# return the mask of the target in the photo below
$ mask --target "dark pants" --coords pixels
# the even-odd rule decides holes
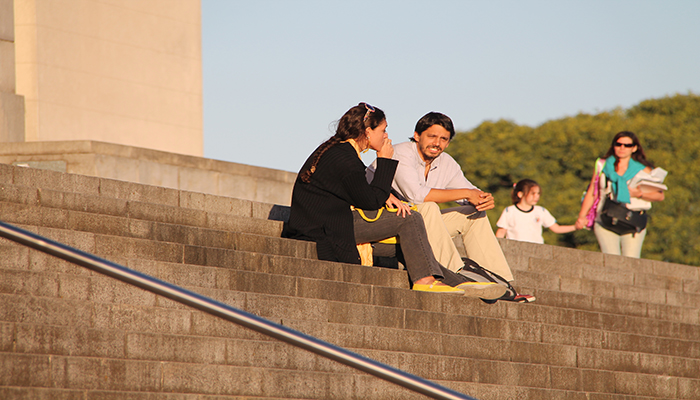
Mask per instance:
[[[419,212],[413,212],[405,218],[383,209],[381,216],[375,221],[369,222],[362,218],[358,211],[353,212],[354,231],[356,243],[376,242],[388,238],[397,236],[400,241],[407,271],[412,282],[431,275],[448,285],[454,286],[467,281],[464,277],[445,268],[438,263],[434,256],[428,240],[422,217]],[[367,219],[374,219],[378,211],[364,211]]]

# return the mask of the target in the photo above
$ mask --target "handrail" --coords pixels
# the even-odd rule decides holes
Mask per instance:
[[[6,223],[0,220],[0,236],[114,278],[235,323],[344,364],[435,399],[444,400],[478,400],[440,385],[433,382],[381,363],[348,350],[286,327],[180,287],[128,268]]]

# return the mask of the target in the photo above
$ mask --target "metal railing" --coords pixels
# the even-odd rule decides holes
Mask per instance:
[[[227,320],[349,366],[435,399],[446,400],[478,400],[471,397],[395,368],[289,328],[169,283],[52,240],[0,221],[0,236],[29,247],[57,257],[146,290]]]

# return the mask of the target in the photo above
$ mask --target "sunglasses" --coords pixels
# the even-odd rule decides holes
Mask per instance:
[[[637,146],[633,143],[625,143],[615,142],[614,145],[616,147],[620,147],[631,148],[635,146]]]
[[[370,112],[375,112],[375,108],[372,106],[366,103],[360,103],[363,104],[365,106],[366,110],[367,110],[365,116],[364,114],[363,122],[366,122],[369,117]]]

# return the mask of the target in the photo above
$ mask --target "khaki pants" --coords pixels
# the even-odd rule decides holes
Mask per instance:
[[[509,281],[513,281],[513,276],[500,246],[494,234],[486,213],[477,211],[473,206],[464,206],[441,210],[436,203],[430,202],[417,205],[418,212],[423,216],[429,242],[436,258],[440,264],[455,272],[462,268],[464,264],[452,239],[457,235],[461,236],[468,257],[486,269],[499,275]]]

